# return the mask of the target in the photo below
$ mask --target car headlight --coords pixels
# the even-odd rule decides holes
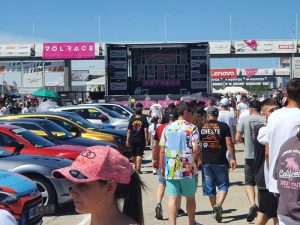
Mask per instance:
[[[19,199],[17,195],[16,194],[8,193],[10,192],[0,191],[0,204],[9,204],[16,203],[18,200]]]

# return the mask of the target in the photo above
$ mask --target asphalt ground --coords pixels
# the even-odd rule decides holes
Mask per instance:
[[[246,219],[250,206],[245,193],[245,188],[243,184],[244,178],[244,174],[243,145],[241,144],[236,145],[237,153],[236,153],[238,165],[236,169],[230,172],[230,181],[231,185],[227,197],[223,206],[223,219],[222,223],[235,225],[254,224],[254,222],[248,223]],[[147,187],[143,194],[143,204],[145,223],[147,225],[157,224],[158,225],[168,225],[167,204],[167,197],[165,196],[162,203],[164,214],[164,220],[156,220],[154,216],[155,214],[154,209],[156,205],[156,191],[158,183],[158,177],[152,173],[151,150],[146,150],[142,169],[143,173],[141,176]],[[54,215],[44,217],[44,224],[49,225],[78,225],[88,218],[86,214],[80,215],[75,212],[71,203],[63,207]],[[201,181],[201,176],[199,176],[198,189],[196,196],[196,202],[197,206],[196,211],[196,220],[199,224],[210,225],[218,224],[211,216],[212,209],[211,208],[207,197],[203,197]],[[188,219],[187,214],[178,218],[177,223],[179,225],[188,225]],[[182,207],[185,211],[185,200],[183,197],[182,203]],[[268,224],[269,225],[273,224],[270,220]]]

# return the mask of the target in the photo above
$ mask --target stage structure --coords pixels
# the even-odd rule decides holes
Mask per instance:
[[[210,93],[211,89],[210,72],[210,67],[209,46],[208,42],[202,42],[200,43],[162,43],[140,44],[106,44],[106,65],[107,83],[106,95],[156,95],[179,94],[195,93],[197,92]]]

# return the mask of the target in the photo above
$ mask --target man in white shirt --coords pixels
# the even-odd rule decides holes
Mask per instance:
[[[236,131],[237,120],[234,113],[230,111],[229,107],[230,103],[230,102],[228,98],[223,98],[220,102],[220,107],[221,105],[219,112],[218,121],[226,123],[229,126],[231,134],[232,139],[234,142],[234,139]]]
[[[239,118],[241,114],[242,113],[248,109],[247,98],[247,96],[242,96],[242,100],[237,106],[237,117]]]
[[[288,139],[296,135],[299,129],[300,119],[300,78],[294,78],[289,81],[287,85],[287,94],[288,100],[287,106],[277,110],[269,116],[266,129],[267,129],[266,142],[268,143],[266,147],[266,163],[268,168],[268,172],[267,176],[269,180],[266,179],[266,185],[270,192],[278,193],[277,182],[273,177],[273,172],[276,160],[278,156],[279,151],[283,143]]]
[[[241,95],[239,91],[238,94],[236,96],[236,100],[237,104],[241,102],[242,95]]]
[[[149,116],[151,119],[156,118],[161,119],[162,117],[162,113],[163,109],[161,105],[158,102],[158,100],[155,100],[155,103],[150,107]]]
[[[0,209],[0,222],[1,220],[0,224],[3,225],[17,225],[17,221],[16,220],[8,211]]]

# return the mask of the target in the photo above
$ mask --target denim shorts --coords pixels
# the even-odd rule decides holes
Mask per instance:
[[[157,173],[159,181],[159,183],[164,184],[166,184],[166,181],[164,177],[161,172],[161,169],[157,169]]]
[[[203,192],[204,196],[216,196],[216,187],[218,187],[218,190],[223,192],[227,192],[229,188],[229,180],[228,165],[206,164],[205,163],[202,167],[202,180]]]
[[[177,196],[181,195],[186,197],[193,196],[194,196],[197,190],[197,185],[196,176],[191,177],[193,178],[177,179],[167,179],[166,182],[166,192],[168,196]]]

